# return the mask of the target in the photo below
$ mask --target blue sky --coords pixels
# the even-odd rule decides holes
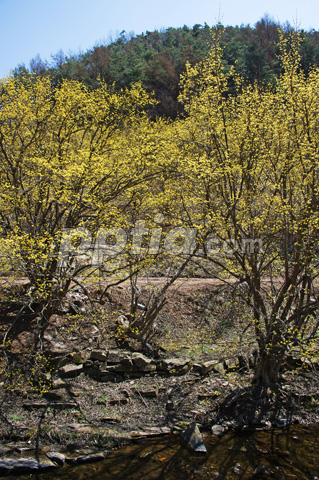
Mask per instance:
[[[235,25],[248,24],[252,26],[266,13],[281,23],[288,21],[293,25],[297,22],[298,26],[306,30],[313,28],[319,30],[319,17],[318,0],[260,0],[169,0],[148,1],[144,0],[5,0],[0,0],[0,43],[1,47],[0,64],[0,77],[8,75],[11,69],[23,63],[28,67],[30,60],[38,54],[44,59],[51,60],[51,55],[62,49],[67,54],[84,52],[102,42],[107,43],[123,30],[137,34],[167,27],[192,26],[196,23],[214,25],[220,20],[224,25]]]

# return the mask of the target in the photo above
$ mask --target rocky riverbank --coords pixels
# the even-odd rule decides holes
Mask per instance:
[[[194,363],[188,359],[168,358],[156,361],[141,353],[122,350],[93,350],[89,353],[79,352],[75,355],[58,356],[52,360],[61,362],[52,376],[50,389],[42,397],[23,394],[17,390],[4,398],[2,404],[2,445],[0,451],[0,475],[17,474],[51,469],[65,464],[77,464],[102,460],[111,450],[136,439],[186,430],[194,421],[201,430],[219,436],[229,431],[243,431],[251,429],[285,428],[294,423],[318,423],[317,391],[313,390],[313,374],[306,367],[298,376],[287,369],[283,376],[284,383],[276,390],[261,392],[248,386],[253,372],[249,369],[249,360],[243,364],[243,359],[233,358],[223,362],[212,360],[200,363]]]
[[[41,373],[43,390],[41,395],[26,382],[18,384],[13,372],[11,383],[8,376],[2,384],[0,411],[0,430],[2,441],[0,452],[0,475],[56,468],[65,463],[79,463],[102,460],[109,451],[137,439],[174,432],[182,432],[195,422],[199,429],[218,436],[230,431],[243,431],[253,429],[285,428],[294,423],[313,424],[319,421],[318,360],[314,354],[311,360],[291,351],[283,367],[281,382],[275,389],[251,387],[255,359],[253,348],[253,337],[248,335],[244,343],[240,335],[247,325],[229,313],[232,308],[227,292],[217,294],[200,282],[196,291],[193,283],[190,288],[185,287],[170,297],[157,326],[158,331],[156,340],[161,350],[151,353],[129,344],[118,347],[113,328],[121,311],[125,310],[125,290],[117,289],[113,294],[113,300],[105,306],[103,319],[90,316],[86,313],[84,295],[80,299],[81,316],[71,311],[72,301],[62,314],[54,315],[44,337],[44,349],[46,357],[46,370]],[[33,339],[25,333],[20,336],[20,345],[25,345]]]

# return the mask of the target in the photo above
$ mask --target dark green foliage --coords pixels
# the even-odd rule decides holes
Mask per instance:
[[[148,32],[135,36],[126,36],[123,31],[117,40],[107,45],[97,46],[83,54],[66,57],[61,50],[53,57],[50,65],[38,56],[30,62],[30,69],[38,75],[51,75],[54,84],[58,84],[63,78],[80,80],[93,89],[98,86],[98,79],[102,78],[110,84],[114,83],[115,89],[119,90],[140,81],[146,90],[154,93],[159,103],[150,113],[154,117],[158,115],[174,118],[178,114],[180,107],[177,102],[180,74],[184,72],[187,61],[194,64],[202,60],[207,53],[212,40],[210,28],[207,24],[203,26],[198,24],[193,27],[171,28],[161,31]],[[245,77],[248,83],[274,83],[282,68],[278,60],[279,24],[266,14],[254,27],[248,25],[224,27],[221,34],[225,62],[229,65],[234,65],[236,70]],[[301,49],[302,67],[307,75],[313,64],[319,64],[319,32],[313,31],[301,32],[304,39]],[[14,76],[25,75],[28,69],[20,65],[14,71]],[[280,27],[287,32],[293,28],[287,23]]]

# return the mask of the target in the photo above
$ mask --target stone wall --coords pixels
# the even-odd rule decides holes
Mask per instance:
[[[184,358],[168,358],[156,360],[147,357],[141,353],[118,350],[94,350],[90,352],[77,352],[58,358],[58,373],[61,378],[72,378],[77,376],[82,373],[98,381],[105,382],[119,382],[128,378],[139,378],[146,375],[176,376],[183,375],[191,371],[202,375],[206,375],[211,372],[222,374],[228,371],[234,371],[243,368],[248,368],[248,362],[236,357],[222,361],[218,360],[213,360],[200,363],[193,363],[190,359]]]

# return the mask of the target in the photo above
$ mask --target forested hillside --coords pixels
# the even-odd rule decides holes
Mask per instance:
[[[140,81],[147,92],[155,92],[155,96],[159,103],[152,108],[152,117],[157,115],[175,118],[181,107],[177,101],[179,90],[179,79],[185,68],[187,62],[193,65],[204,59],[208,52],[212,42],[211,31],[217,28],[198,24],[191,27],[171,28],[161,31],[148,32],[133,36],[122,32],[116,40],[107,45],[99,45],[83,54],[66,56],[61,50],[52,56],[51,62],[43,60],[38,56],[31,60],[29,68],[19,65],[14,71],[14,76],[17,77],[28,72],[34,72],[38,75],[51,77],[55,84],[64,79],[79,80],[91,89],[98,88],[100,78],[109,84],[114,83],[116,90],[126,87],[130,87],[136,82]],[[273,81],[281,71],[281,65],[278,58],[279,25],[267,15],[253,26],[230,26],[223,29],[221,35],[221,44],[224,49],[224,62],[228,65],[234,65],[237,72],[243,76],[247,84],[256,81],[260,84]],[[313,30],[308,32],[300,31],[303,41],[300,52],[302,69],[308,74],[311,64],[319,64],[319,32]],[[294,28],[287,23],[281,27],[288,33]]]

